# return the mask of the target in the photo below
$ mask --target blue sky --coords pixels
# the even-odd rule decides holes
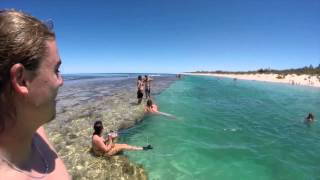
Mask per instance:
[[[320,62],[320,0],[270,0],[266,1],[252,0],[118,0],[85,1],[81,0],[74,1],[68,0],[42,1],[0,0],[0,8],[13,8],[27,12],[42,20],[50,19],[54,20],[54,29],[56,33],[61,58],[63,62],[62,73],[76,73],[151,72],[174,73],[201,70],[225,70],[236,71],[255,70],[259,68],[266,68],[281,69],[302,67],[310,64],[317,66]]]

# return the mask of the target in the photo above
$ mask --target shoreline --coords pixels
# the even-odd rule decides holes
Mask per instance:
[[[257,74],[259,73],[253,74],[234,74],[230,73],[226,74],[210,73],[182,73],[185,75],[207,76],[221,77],[237,79],[246,80],[251,80],[267,82],[280,83],[295,85],[307,86],[312,87],[320,88],[320,76],[310,75],[302,74],[304,75],[289,74],[285,76],[278,74]]]

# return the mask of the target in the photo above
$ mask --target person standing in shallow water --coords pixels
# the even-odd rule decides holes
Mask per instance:
[[[124,150],[138,150],[136,151],[142,150],[146,150],[153,149],[151,145],[149,145],[142,147],[133,146],[126,144],[117,144],[113,142],[113,138],[112,135],[108,135],[108,137],[106,141],[102,136],[103,128],[104,130],[103,125],[101,121],[96,121],[94,124],[94,132],[92,136],[92,149],[95,155],[99,156],[103,155],[110,156],[115,155],[120,152]]]
[[[150,93],[151,95],[151,81],[154,79],[150,78],[148,77],[150,76],[145,75],[144,82],[145,91],[145,95],[146,99],[150,99],[151,98]]]
[[[54,32],[44,23],[33,17],[24,13],[13,10],[1,10],[0,13],[0,179],[57,179],[62,180],[70,178],[64,164],[55,151],[53,147],[49,142],[44,131],[43,125],[49,122],[55,118],[56,110],[56,98],[59,87],[63,85],[63,80],[59,72],[61,62],[57,48],[55,36]]]
[[[138,104],[142,104],[141,103],[143,96],[144,84],[142,78],[143,77],[139,75],[138,77],[137,84],[137,94]]]

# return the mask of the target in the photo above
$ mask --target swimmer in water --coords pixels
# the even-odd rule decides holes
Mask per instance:
[[[309,113],[307,117],[306,117],[304,122],[307,123],[311,123],[315,121],[315,118],[313,114],[311,113]]]
[[[148,113],[158,114],[161,115],[175,119],[176,119],[176,117],[170,114],[158,111],[158,109],[157,105],[153,103],[151,99],[149,99],[148,98],[147,103],[145,107],[145,112]]]

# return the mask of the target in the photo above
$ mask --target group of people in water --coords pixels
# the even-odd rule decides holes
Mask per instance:
[[[137,85],[137,94],[138,104],[141,104],[143,97],[143,92],[145,92],[145,95],[146,99],[150,99],[151,97],[151,81],[153,81],[154,80],[147,75],[145,75],[144,80],[141,75],[138,76]]]
[[[95,155],[102,156],[100,155],[105,155],[110,156],[115,155],[124,150],[149,150],[154,148],[150,145],[144,146],[142,147],[134,146],[126,144],[119,144],[115,143],[118,137],[118,134],[114,132],[109,133],[106,139],[105,140],[102,136],[103,132],[103,125],[101,121],[96,121],[93,126],[94,132],[92,138],[92,149]],[[144,76],[146,77],[139,76],[136,84],[137,88],[137,90],[138,106],[142,102],[144,94],[145,92],[146,104],[144,108],[144,112],[150,114],[155,114],[162,115],[168,117],[172,119],[176,119],[176,117],[172,115],[167,113],[161,112],[158,110],[158,106],[152,101],[151,96],[151,81],[153,81],[154,80],[146,75]]]
[[[141,147],[125,144],[119,144],[115,143],[116,139],[118,138],[118,134],[113,132],[109,133],[106,140],[102,137],[103,127],[101,120],[94,123],[94,132],[92,138],[92,148],[93,152],[97,155],[104,155],[111,156],[119,153],[124,150],[148,150],[154,148],[150,145],[145,146]],[[150,91],[151,93],[151,83],[152,79],[145,75],[144,79],[140,76],[138,76],[137,85],[137,92],[138,104],[141,104],[143,98],[144,92],[147,100],[145,105],[144,112],[147,113],[158,114],[170,117],[174,117],[172,115],[158,111],[158,105],[154,104],[151,98]],[[315,116],[310,112],[306,118],[305,117],[304,123],[309,124],[315,121]]]
[[[114,143],[117,141],[118,135],[117,133],[113,132],[109,133],[106,139],[102,138],[103,132],[103,125],[101,121],[96,121],[93,126],[94,132],[92,138],[92,150],[94,154],[99,156],[104,155],[110,156],[115,155],[124,150],[149,150],[154,148],[150,145],[144,146],[142,147],[129,145],[127,144],[120,144]],[[145,113],[156,113],[164,115],[166,115],[166,113],[159,112],[156,104],[154,104],[151,98],[151,81],[153,81],[154,80],[146,75],[143,79],[142,76],[138,76],[137,85],[137,92],[138,104],[142,104],[141,103],[143,99],[144,93],[147,100],[146,104],[144,109]]]

